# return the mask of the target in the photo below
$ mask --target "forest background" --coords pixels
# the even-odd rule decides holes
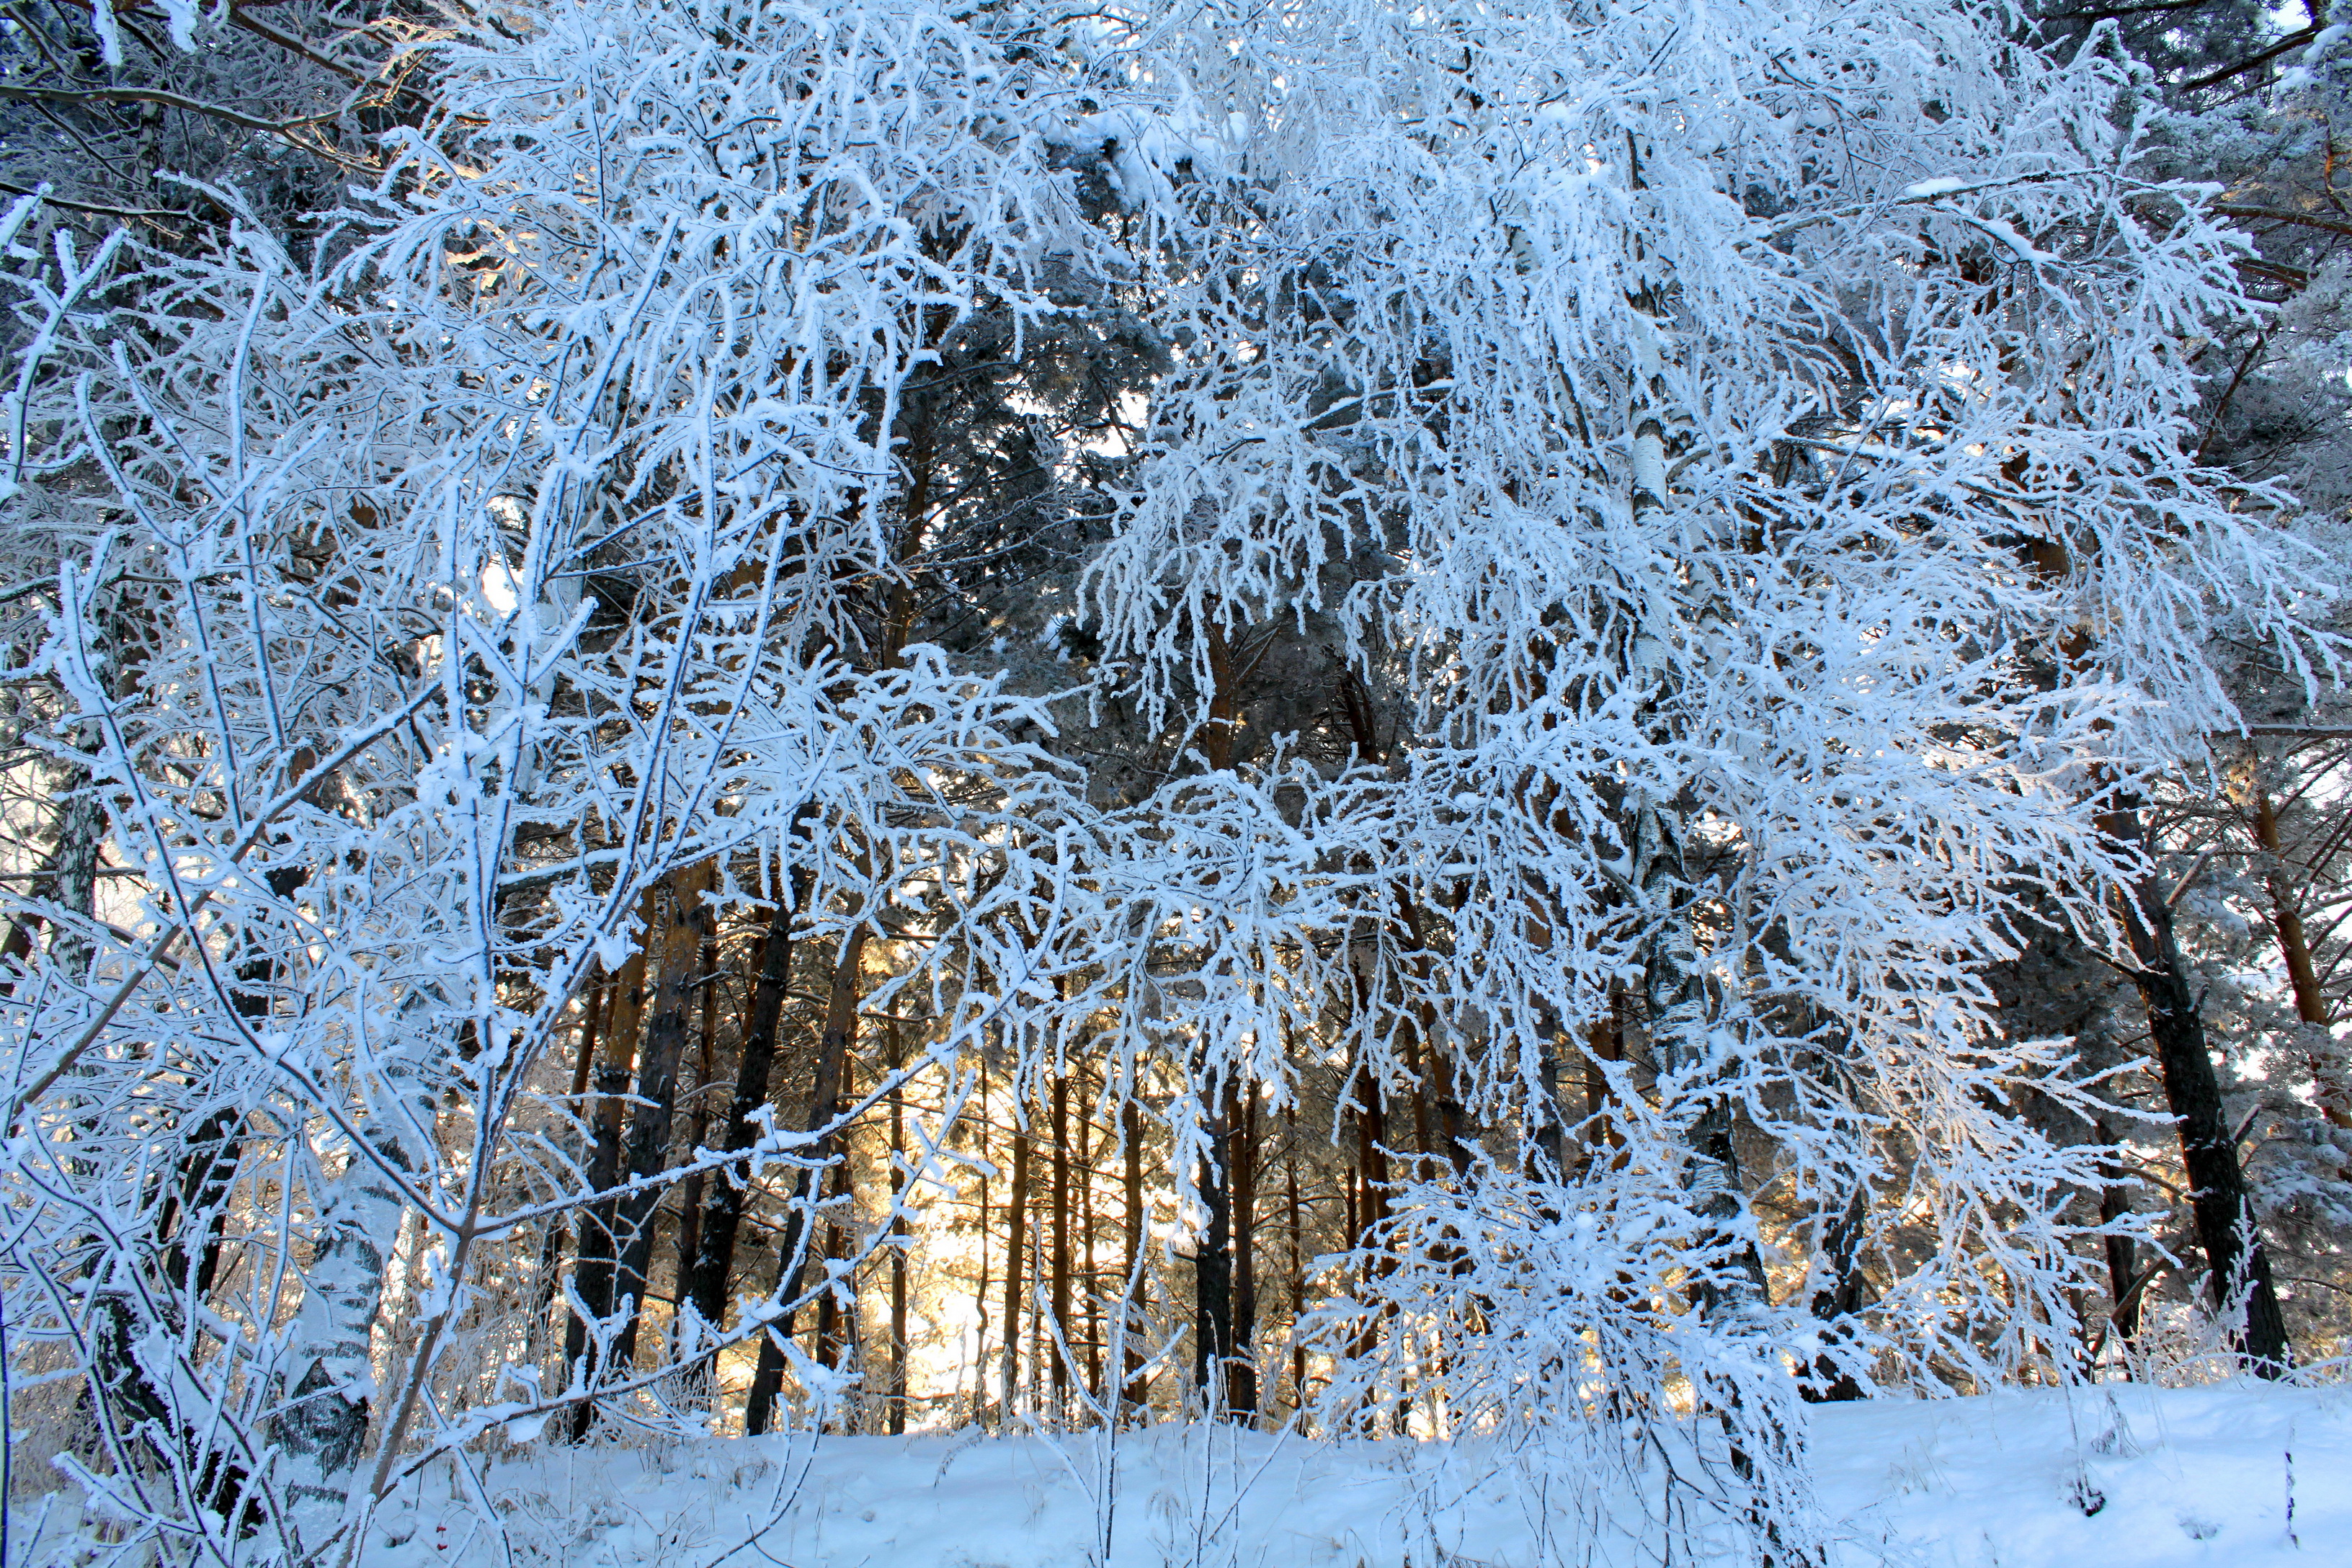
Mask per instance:
[[[1943,3],[1154,5],[534,0],[510,5],[16,3],[0,7],[0,228],[11,292],[5,443],[5,1305],[9,1496],[78,1489],[86,1561],[352,1561],[378,1502],[435,1462],[687,1432],[1103,1429],[1182,1417],[1377,1436],[1497,1436],[1529,1465],[1664,1489],[1643,1541],[1813,1561],[1807,1404],[2097,1379],[2330,1378],[2352,1321],[2352,799],[2340,604],[2352,484],[2346,27],[2241,0],[2012,9]]]

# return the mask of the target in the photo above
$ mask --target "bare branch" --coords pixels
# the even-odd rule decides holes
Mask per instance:
[[[251,115],[226,106],[203,102],[164,89],[121,87],[70,89],[0,86],[0,100],[85,106],[100,103],[151,103],[207,116],[249,129],[282,135],[293,141],[295,130],[340,119],[341,110],[277,121]]]
[[[2252,222],[2272,222],[2308,227],[2339,235],[2352,236],[2352,221],[2279,209],[2234,205],[2218,205],[2210,209],[2220,215]]]
[[[2232,65],[2220,68],[2181,85],[2179,91],[2195,92],[2218,85],[2258,67],[2315,39],[2321,30],[2316,25],[2287,36],[2273,46]]]

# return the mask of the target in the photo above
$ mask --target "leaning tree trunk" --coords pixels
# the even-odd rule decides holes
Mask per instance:
[[[50,923],[50,907],[86,920],[93,913],[100,847],[109,826],[104,808],[91,789],[90,771],[79,763],[68,769],[54,787],[52,797],[61,802],[55,837],[31,879],[25,900],[13,913],[5,938],[0,938],[0,959],[27,963],[42,930]],[[49,952],[53,966],[79,979],[90,948],[82,933],[68,922],[58,925]],[[15,972],[0,966],[0,997],[14,994]]]
[[[2291,1352],[2268,1259],[2222,1100],[2200,1016],[2178,946],[2170,907],[2153,878],[2143,878],[2123,899],[2124,926],[2137,966],[2133,975],[2145,1003],[2168,1102],[2178,1125],[2199,1238],[2207,1260],[2213,1300],[2225,1311],[2242,1289],[2245,1321],[2236,1341],[2258,1376],[2278,1378],[2290,1368]],[[2137,847],[2144,832],[2137,808],[2116,812],[2111,830],[2118,839]]]

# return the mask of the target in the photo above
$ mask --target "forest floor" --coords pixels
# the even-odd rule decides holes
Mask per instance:
[[[1644,1512],[1623,1488],[1581,1484],[1570,1467],[1536,1476],[1501,1461],[1492,1447],[1394,1442],[1322,1443],[1263,1434],[1161,1426],[1122,1435],[1116,1454],[1120,1486],[1104,1489],[1104,1447],[1090,1435],[1003,1439],[971,1435],[718,1440],[636,1447],[544,1447],[488,1468],[483,1490],[506,1522],[504,1543],[445,1468],[380,1516],[362,1560],[368,1568],[505,1568],[506,1563],[599,1568],[1078,1568],[1099,1563],[1107,1502],[1113,1568],[1518,1568],[1657,1562],[1654,1552],[1632,1552],[1617,1527]],[[1927,1402],[1885,1401],[1816,1408],[1811,1443],[1834,1568],[2352,1568],[2352,1388],[2281,1389],[2247,1384],[2172,1390],[2123,1384]],[[40,1510],[18,1506],[19,1543]],[[1705,1562],[1685,1547],[1674,1562]]]

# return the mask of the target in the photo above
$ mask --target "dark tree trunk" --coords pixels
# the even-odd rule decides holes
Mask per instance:
[[[1535,1129],[1533,1142],[1538,1157],[1538,1172],[1546,1181],[1559,1182],[1566,1174],[1558,1063],[1548,1043],[1539,1055],[1536,1095],[1538,1103],[1532,1118]]]
[[[1050,1092],[1052,1141],[1050,1267],[1050,1299],[1053,1316],[1053,1342],[1051,1377],[1058,1420],[1068,1420],[1071,1342],[1076,1336],[1071,1310],[1072,1242],[1067,1075],[1056,1075]]]
[[[894,1242],[889,1250],[890,1315],[889,1329],[890,1379],[887,1424],[890,1435],[904,1435],[908,1394],[908,1275],[905,1242],[909,1239],[899,1207],[906,1191],[903,1089],[892,1098],[888,1112],[891,1172],[889,1187],[892,1205],[891,1234]],[[898,1021],[894,1017],[888,1025],[889,1067],[895,1075],[903,1066],[904,1056]]]
[[[789,876],[790,897],[777,910],[762,944],[761,967],[743,1021],[738,1074],[727,1113],[722,1148],[732,1153],[750,1148],[757,1136],[757,1114],[767,1103],[783,1003],[786,998],[793,953],[793,925],[808,893],[810,872],[795,869]],[[710,1183],[704,1197],[691,1280],[680,1292],[707,1325],[723,1327],[750,1172],[736,1165]],[[793,819],[796,834],[814,812],[805,806]]]
[[[1001,1419],[1008,1424],[1014,1418],[1018,1388],[1023,1296],[1026,1261],[1026,1227],[1029,1182],[1030,1142],[1017,1076],[1011,1101],[1013,1158],[1007,1199],[1008,1237],[1004,1293]]]
[[[828,1370],[838,1370],[845,1363],[844,1348],[847,1336],[839,1290],[829,1283],[816,1298],[813,1348],[816,1363]],[[829,1264],[844,1257],[844,1239],[840,1226],[824,1221],[823,1238],[817,1256],[821,1262]],[[828,1206],[849,1194],[845,1163],[827,1172],[824,1186]],[[829,1267],[824,1271],[828,1283],[834,1273]]]
[[[1344,1195],[1344,1230],[1349,1245],[1356,1245],[1360,1235],[1360,1176],[1356,1163],[1349,1162],[1343,1175]]]
[[[242,1118],[235,1109],[223,1106],[204,1118],[184,1142],[176,1184],[163,1224],[172,1238],[163,1257],[163,1277],[170,1289],[185,1293],[191,1311],[208,1296],[218,1276],[227,1219],[227,1201],[242,1155]],[[239,1016],[254,1022],[268,1018],[273,1005],[269,985],[278,973],[274,960],[266,952],[247,957],[237,969],[233,1005]],[[264,881],[278,900],[291,900],[309,882],[307,867],[278,867],[265,873]]]
[[[1298,1327],[1305,1315],[1302,1214],[1298,1173],[1298,1146],[1296,1100],[1285,1107],[1286,1156],[1286,1185],[1291,1324],[1291,1366],[1294,1406],[1303,1411],[1307,1403],[1307,1350]]]
[[[975,1336],[975,1385],[971,1418],[975,1425],[984,1424],[988,1381],[987,1314],[991,1280],[990,1223],[990,1181],[987,1165],[982,1164],[978,1183],[977,1241],[979,1263],[974,1299],[980,1312]],[[986,1132],[989,1126],[987,1067],[984,1056],[979,1064],[977,1088],[977,1126],[981,1152],[985,1153]]]
[[[27,963],[48,918],[39,904],[58,904],[86,915],[88,909],[76,907],[79,885],[87,881],[93,894],[98,845],[105,831],[104,816],[87,797],[90,778],[88,769],[75,765],[58,782],[53,797],[62,800],[56,834],[26,888],[26,903],[12,913],[5,939],[0,939],[0,996],[12,995],[17,974],[10,962]],[[77,874],[85,865],[90,874],[86,878]]]
[[[1228,1413],[1237,1420],[1251,1421],[1258,1413],[1259,1396],[1254,1344],[1256,1308],[1255,1245],[1257,1158],[1256,1097],[1255,1081],[1228,1091],[1227,1124],[1229,1128],[1233,1312],[1226,1385]]]
[[[2127,1236],[2108,1234],[2104,1239],[2113,1307],[2111,1321],[2115,1332],[2128,1344],[2136,1339],[2139,1321],[2142,1283],[2138,1279],[2135,1242]],[[2124,1184],[2126,1173],[2119,1156],[2119,1142],[2111,1126],[2104,1120],[2097,1123],[2098,1135],[2107,1151],[2101,1163],[2100,1212],[2103,1224],[2111,1226],[2131,1213]]]
[[[1611,1011],[1594,1021],[1589,1031],[1584,1082],[1588,1123],[1583,1140],[1586,1161],[1598,1158],[1600,1149],[1615,1146],[1620,1136],[1611,1123],[1608,1108],[1610,1096],[1608,1080],[1601,1064],[1622,1061],[1622,1035],[1616,1011],[1619,1003],[1612,990]]]
[[[1835,1327],[1857,1314],[1863,1303],[1864,1280],[1859,1264],[1860,1244],[1867,1214],[1867,1193],[1858,1185],[1824,1229],[1823,1251],[1829,1272],[1828,1280],[1814,1294],[1809,1306],[1816,1321]],[[1825,1351],[1815,1358],[1812,1380],[1800,1384],[1801,1394],[1809,1401],[1852,1401],[1864,1397],[1861,1384]]]
[[[1089,1096],[1081,1092],[1077,1129],[1076,1217],[1081,1242],[1078,1275],[1086,1329],[1087,1369],[1086,1389],[1089,1397],[1098,1402],[1103,1396],[1101,1291],[1097,1273],[1093,1121],[1087,1111]]]
[[[2214,1300],[2224,1309],[2241,1288],[2245,1291],[2245,1321],[2237,1342],[2258,1376],[2281,1378],[2291,1366],[2291,1352],[2268,1259],[2223,1104],[2200,1013],[2176,941],[2171,910],[2154,879],[2144,879],[2124,903],[2124,922],[2137,966],[2134,977],[2145,1002],[2168,1101],[2178,1125],[2199,1237],[2208,1263]],[[2127,844],[2140,845],[2143,831],[2136,809],[2116,813],[2112,831]]]
[[[218,1106],[180,1133],[175,1173],[165,1193],[155,1232],[169,1238],[151,1263],[150,1279],[167,1326],[175,1329],[200,1316],[219,1275],[226,1233],[228,1201],[242,1157],[242,1115],[234,1106]],[[166,1401],[131,1350],[132,1311],[124,1298],[109,1294],[100,1300],[93,1336],[97,1379],[116,1415],[143,1427],[147,1443],[163,1463],[184,1463],[195,1470],[195,1492],[217,1516],[248,1536],[260,1523],[259,1504],[246,1494],[247,1470],[215,1448],[198,1427],[172,1418]],[[68,844],[68,837],[100,822],[92,811],[68,809],[55,858],[59,872],[47,895],[68,911],[88,916],[94,906],[97,843]],[[256,1023],[269,1016],[276,965],[267,952],[247,956],[236,966],[230,999],[238,1016]],[[304,1412],[348,1450],[365,1436],[369,1400],[320,1394]],[[289,900],[308,882],[307,869],[298,866],[269,869],[264,879],[276,899]]]
[[[1406,1067],[1412,1079],[1412,1108],[1414,1157],[1408,1167],[1412,1179],[1428,1181],[1435,1179],[1437,1141],[1433,1136],[1430,1110],[1431,1090],[1428,1055],[1423,1050],[1418,1031],[1407,1024],[1402,1030],[1406,1049]]]
[[[689,1151],[701,1148],[708,1138],[711,1116],[709,1090],[715,1068],[717,1016],[720,999],[718,982],[719,951],[714,930],[706,936],[698,962],[700,1027],[697,1070],[691,1088],[694,1108],[688,1141]],[[699,1231],[708,1177],[698,1171],[684,1182],[677,1214],[674,1279],[674,1334],[683,1349],[688,1290],[699,1248]]]
[[[619,1257],[615,1285],[616,1299],[628,1301],[627,1315],[614,1341],[614,1365],[625,1375],[633,1366],[656,1235],[656,1216],[663,1190],[654,1180],[667,1164],[681,1063],[694,1000],[696,961],[715,936],[713,914],[706,896],[715,877],[715,864],[707,861],[675,872],[670,879],[672,908],[656,974],[655,1007],[646,1024],[624,1173],[625,1181],[644,1184],[626,1194],[618,1206]]]
[[[1204,1412],[1213,1417],[1218,1414],[1214,1402],[1230,1372],[1234,1349],[1234,1315],[1231,1193],[1228,1181],[1232,1163],[1232,1130],[1221,1108],[1206,1127],[1208,1150],[1196,1169],[1196,1183],[1205,1211],[1206,1227],[1195,1248],[1195,1291],[1193,1377],[1196,1393],[1204,1403]]]
[[[657,904],[650,892],[644,902],[645,936],[616,977],[595,1076],[594,1140],[587,1173],[590,1191],[604,1194],[615,1186],[621,1163],[625,1098],[630,1084],[645,1004],[646,945],[653,940]],[[602,1321],[612,1313],[616,1258],[615,1205],[610,1198],[600,1198],[578,1213],[572,1288],[588,1317]],[[588,1321],[577,1310],[567,1322],[564,1352],[567,1374],[593,1384],[597,1378]],[[571,1441],[583,1441],[594,1422],[593,1404],[584,1401],[569,1409],[563,1426]]]
[[[861,924],[844,936],[832,981],[805,1131],[814,1134],[838,1119],[857,1023],[858,977],[866,930]],[[808,1152],[814,1164],[802,1172],[779,1251],[778,1298],[789,1307],[803,1293],[819,1185],[815,1177],[840,1154],[843,1140],[837,1131],[818,1140]],[[782,1390],[785,1362],[776,1334],[792,1335],[793,1323],[789,1316],[780,1330],[771,1329],[762,1340],[746,1405],[746,1433],[763,1434],[772,1423],[774,1404]]]
[[[178,1179],[164,1222],[173,1237],[163,1256],[163,1279],[170,1289],[184,1294],[192,1310],[206,1299],[217,1279],[226,1224],[226,1203],[241,1157],[240,1117],[233,1108],[222,1107],[205,1117],[184,1141]]]
[[[1120,1310],[1125,1337],[1123,1376],[1125,1404],[1130,1415],[1148,1406],[1149,1396],[1141,1294],[1144,1285],[1139,1267],[1145,1237],[1142,1173],[1144,1122],[1141,1106],[1132,1096],[1131,1090],[1121,1110],[1123,1168],[1122,1189],[1124,1232]]]
[[[1378,1229],[1386,1216],[1387,1158],[1383,1145],[1386,1134],[1381,1086],[1369,1076],[1355,1112],[1358,1133],[1358,1198],[1351,1219],[1351,1242],[1360,1253],[1361,1276],[1367,1282],[1385,1277],[1391,1262],[1381,1248]],[[1361,1326],[1349,1350],[1358,1357],[1370,1356],[1376,1345],[1377,1327],[1369,1320]],[[1372,1412],[1372,1419],[1377,1426],[1381,1413]]]

